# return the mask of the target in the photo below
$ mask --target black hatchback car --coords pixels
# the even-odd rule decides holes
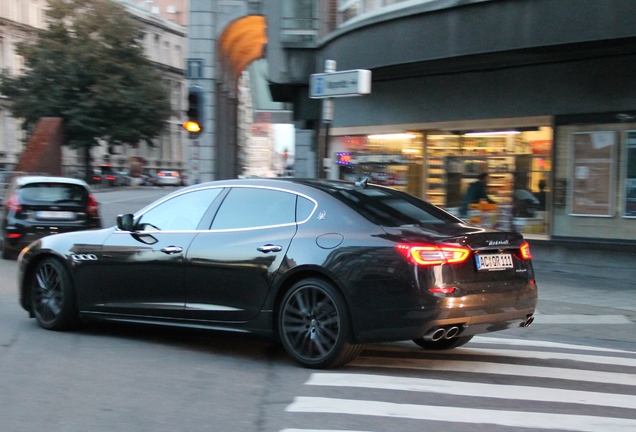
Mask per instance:
[[[101,230],[50,236],[31,244],[21,257],[19,283],[20,303],[45,329],[68,329],[83,318],[250,332],[279,339],[289,354],[304,367],[325,368],[345,364],[357,356],[365,342],[412,340],[426,349],[447,349],[465,344],[476,334],[530,325],[538,297],[528,244],[519,233],[498,231],[470,226],[443,210],[403,192],[378,186],[311,179],[224,180],[187,187],[168,195],[135,214],[119,215],[117,226]]]
[[[21,176],[13,178],[6,195],[2,215],[3,259],[15,259],[21,250],[31,242],[48,235],[72,231],[101,228],[101,222],[98,204],[91,192],[90,188],[84,181],[63,177],[39,176]]]

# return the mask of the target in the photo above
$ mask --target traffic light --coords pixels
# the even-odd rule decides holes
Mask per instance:
[[[191,140],[197,137],[203,132],[204,108],[204,93],[202,88],[197,86],[190,86],[188,92],[188,99],[187,118],[183,125],[183,127],[189,132]]]

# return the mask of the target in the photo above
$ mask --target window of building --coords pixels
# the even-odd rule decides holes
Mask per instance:
[[[284,0],[282,7],[281,30],[281,39],[285,42],[312,42],[317,39],[319,23],[317,13],[317,2],[314,0]]]
[[[558,237],[615,239],[620,240],[627,240],[626,233],[634,232],[634,218],[636,218],[636,123],[632,121],[624,122],[590,124],[558,125],[555,135],[555,151],[558,156],[554,169],[553,224],[553,235]]]

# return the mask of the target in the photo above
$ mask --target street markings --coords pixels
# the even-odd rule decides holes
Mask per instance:
[[[412,430],[443,429],[439,422],[451,424],[454,431],[471,431],[478,424],[492,427],[589,432],[636,431],[636,351],[620,350],[561,343],[480,336],[475,338],[468,346],[448,351],[434,352],[416,349],[406,343],[370,345],[345,371],[313,372],[305,383],[305,394],[297,396],[285,409],[291,419],[303,418],[302,425],[326,427],[334,417],[338,427],[331,429],[284,429],[280,432],[358,432],[360,429],[343,429],[341,424],[364,424],[363,431],[380,432],[413,426]],[[314,424],[307,422],[318,418],[323,419]],[[435,377],[422,376],[422,371],[427,372]],[[328,414],[327,416],[311,417],[316,414]],[[392,426],[393,422],[400,422],[400,426]],[[369,428],[369,424],[381,426]],[[323,397],[333,394],[338,397]]]

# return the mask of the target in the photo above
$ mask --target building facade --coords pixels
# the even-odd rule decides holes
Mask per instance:
[[[608,0],[601,3],[589,0],[361,1],[267,1],[269,85],[276,100],[293,103],[298,128],[317,131],[316,149],[327,152],[328,178],[354,179],[363,177],[407,191],[460,215],[467,187],[483,172],[490,173],[489,194],[496,206],[473,204],[464,216],[481,224],[520,231],[528,238],[556,243],[591,244],[618,249],[633,249],[636,239],[636,29],[628,18],[636,13],[636,3],[622,0]],[[370,95],[335,99],[335,113],[327,128],[321,117],[321,101],[309,98],[309,75],[323,72],[325,60],[335,60],[338,70],[366,69],[372,71],[372,90]]]
[[[127,170],[133,158],[144,160],[147,170],[172,169],[182,171],[187,170],[187,137],[181,126],[185,103],[184,57],[187,44],[186,28],[182,25],[161,16],[160,14],[127,0],[119,0],[139,23],[145,33],[144,45],[146,54],[155,65],[162,75],[164,84],[170,91],[172,107],[174,114],[153,147],[141,142],[137,148],[126,146],[116,146],[110,148],[105,144],[92,150],[93,164],[107,163],[118,169]],[[37,28],[45,28],[46,24],[45,12],[47,5],[46,0],[9,0],[0,2],[0,68],[7,69],[15,74],[20,73],[24,64],[23,60],[15,51],[16,43],[34,40]],[[8,100],[0,98],[0,167],[9,169],[16,164],[25,144],[26,138],[17,119],[12,118]],[[83,167],[83,156],[76,151],[63,148],[63,171],[70,175]],[[186,10],[181,9],[178,15],[174,6],[175,16],[186,16]]]

